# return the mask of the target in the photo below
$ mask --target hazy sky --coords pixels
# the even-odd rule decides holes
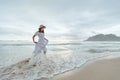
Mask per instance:
[[[120,36],[120,1],[118,0],[0,0],[0,39],[5,39],[9,40],[13,39],[23,40],[25,39],[30,40],[32,35],[37,31],[40,24],[43,24],[47,26],[46,31],[46,37],[50,38],[51,39],[58,38],[59,39],[65,38],[63,39],[69,38],[76,39],[80,39],[82,40],[87,38],[90,36],[100,33],[108,34],[111,33]]]

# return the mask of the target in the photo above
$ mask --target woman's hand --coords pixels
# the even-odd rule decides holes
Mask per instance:
[[[47,41],[49,40],[47,39],[46,39]]]
[[[38,43],[39,42],[33,41],[34,43]]]
[[[46,38],[43,39],[47,40],[48,43],[48,39]]]

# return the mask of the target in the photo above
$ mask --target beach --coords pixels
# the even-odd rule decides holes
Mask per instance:
[[[93,62],[89,62],[80,68],[70,71],[63,73],[59,75],[57,75],[54,77],[48,80],[120,80],[120,75],[119,77],[120,71],[120,58],[111,58],[113,59],[109,59],[97,60]]]
[[[46,55],[42,54],[39,54],[36,56],[31,55],[31,53],[34,47],[34,45],[30,42],[23,41],[19,42],[13,41],[12,43],[7,41],[2,41],[4,42],[0,42],[0,48],[1,53],[0,60],[0,80],[8,80],[6,79],[13,80],[59,80],[120,80],[119,78],[120,70],[120,59],[115,57],[120,57],[120,51],[119,46],[120,48],[120,42],[78,42],[74,41],[67,43],[69,42],[57,43],[57,42],[49,44],[48,47],[48,51]],[[114,56],[114,60],[113,58]]]

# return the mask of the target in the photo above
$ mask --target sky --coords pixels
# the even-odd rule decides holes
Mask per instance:
[[[40,24],[42,24],[46,26],[47,27],[45,30],[45,36],[50,39],[53,40],[69,40],[67,39],[75,40],[79,39],[80,40],[84,40],[91,36],[98,34],[115,34],[118,36],[120,36],[120,5],[119,6],[120,1],[118,0],[0,0],[0,40],[31,40],[33,34],[37,31]]]

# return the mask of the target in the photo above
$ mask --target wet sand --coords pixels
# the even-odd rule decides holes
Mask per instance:
[[[112,59],[107,59],[99,60],[92,62],[89,63],[84,65],[82,68],[77,69],[63,73],[59,75],[57,75],[54,77],[50,79],[41,79],[44,80],[120,80],[120,58],[114,58]]]

